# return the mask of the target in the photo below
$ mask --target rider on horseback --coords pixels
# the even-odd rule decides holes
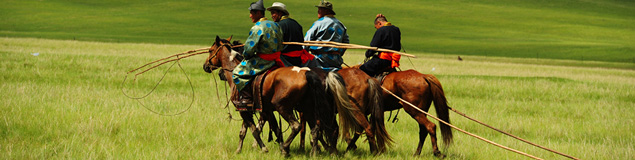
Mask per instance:
[[[371,47],[375,47],[388,49],[397,51],[401,50],[401,33],[398,27],[395,26],[388,22],[385,16],[381,14],[378,14],[374,22],[375,26],[377,30],[374,35],[370,44]],[[383,72],[391,72],[395,71],[395,68],[399,66],[399,62],[401,55],[396,53],[385,52],[381,52],[376,55],[377,51],[371,50],[367,50],[365,54],[367,58],[372,58],[359,68],[370,76],[373,77]]]
[[[349,38],[347,33],[347,29],[339,20],[334,17],[335,13],[333,10],[333,4],[327,1],[322,1],[318,6],[318,15],[319,19],[313,23],[313,25],[306,33],[304,40],[307,41],[328,41],[344,43],[349,43]],[[321,68],[325,70],[330,71],[336,70],[342,68],[343,61],[342,56],[347,49],[334,48],[328,47],[305,46],[305,50],[306,49],[310,50],[313,55],[315,55]]]
[[[289,13],[286,8],[285,4],[278,2],[274,2],[271,7],[266,9],[271,12],[272,20],[278,23],[283,33],[284,42],[303,42],[303,35],[302,26],[295,20],[289,17]],[[315,61],[312,60],[316,57],[306,51],[302,46],[298,45],[284,45],[281,58],[285,64],[285,66],[300,66],[305,67],[310,66],[314,66]],[[311,65],[308,64],[311,63]]]
[[[251,4],[249,8],[250,12],[250,17],[255,24],[251,29],[248,37],[245,43],[243,55],[244,59],[242,61],[233,71],[232,79],[235,85],[232,98],[232,102],[239,108],[243,108],[253,106],[250,83],[256,75],[263,73],[276,65],[279,66],[284,66],[280,59],[280,55],[283,48],[282,44],[283,40],[282,32],[278,24],[265,18],[265,9],[263,4],[263,0],[260,0]]]

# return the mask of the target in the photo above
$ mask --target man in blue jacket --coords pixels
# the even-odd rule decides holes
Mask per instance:
[[[332,3],[326,1],[322,1],[318,6],[318,20],[314,22],[312,27],[308,30],[304,38],[305,41],[329,41],[343,43],[349,43],[349,37],[347,33],[347,28],[339,20],[334,17],[336,13],[333,11],[333,7]],[[346,49],[335,48],[329,47],[305,46],[305,49],[308,49],[316,58],[321,68],[328,71],[334,71],[342,68],[341,66],[343,63],[342,55],[345,53]]]

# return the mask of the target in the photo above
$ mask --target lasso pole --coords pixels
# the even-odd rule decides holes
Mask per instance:
[[[448,107],[449,109],[458,114],[466,118],[476,122],[491,129],[495,130],[499,132],[514,138],[520,140],[524,142],[543,149],[560,155],[573,159],[578,160],[578,158],[562,153],[556,151],[539,145],[526,140],[511,134],[501,130],[493,127],[475,119],[470,117],[465,114],[454,109],[450,107]]]
[[[397,51],[386,49],[375,47],[371,47],[353,44],[340,43],[336,42],[324,41],[305,41],[305,43],[297,42],[283,42],[283,44],[288,45],[297,45],[308,46],[329,47],[335,48],[352,49],[365,49],[378,51],[383,52],[387,52],[396,53],[404,56],[416,58],[416,56],[410,54],[404,53]]]
[[[541,160],[543,160],[540,158],[532,155],[501,145],[489,140],[461,129],[455,126],[451,125],[451,124],[440,119],[422,110],[411,103],[401,98],[382,86],[381,88],[385,91],[393,96],[398,99],[405,104],[406,104],[434,119],[451,127],[459,131],[469,135],[486,142],[504,149],[523,155],[534,159]]]

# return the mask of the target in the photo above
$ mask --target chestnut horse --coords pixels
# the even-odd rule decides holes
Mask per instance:
[[[422,74],[414,70],[394,72],[387,75],[381,82],[382,86],[396,95],[413,104],[418,108],[427,112],[429,109],[433,101],[434,103],[435,109],[439,118],[449,123],[450,123],[449,114],[449,108],[441,84],[435,76],[430,74]],[[420,112],[411,106],[409,105],[404,105],[396,98],[384,91],[382,98],[383,102],[383,111],[390,111],[402,108],[413,118],[416,120],[419,125],[419,141],[417,149],[414,154],[415,156],[420,155],[423,144],[428,134],[430,134],[433,153],[436,156],[443,157],[444,155],[438,149],[436,133],[436,125],[427,119],[425,114]],[[440,123],[440,127],[444,144],[448,145],[452,143],[453,137],[450,126]],[[351,141],[350,140],[349,146],[354,145],[355,142],[360,135],[357,132]],[[360,66],[355,66],[352,68],[359,67]]]
[[[377,154],[385,151],[387,146],[391,146],[392,140],[385,128],[384,123],[384,111],[382,107],[382,92],[380,84],[377,80],[369,76],[361,70],[356,68],[344,68],[338,71],[345,81],[347,90],[354,107],[360,111],[354,112],[357,119],[358,125],[353,133],[358,133],[365,132],[370,147],[370,151]],[[356,149],[355,140],[351,139],[349,134],[346,129],[343,134],[349,143],[347,150],[351,150]],[[366,119],[366,115],[370,115],[369,119]]]
[[[288,156],[291,143],[298,133],[300,129],[300,124],[294,114],[294,110],[300,111],[305,113],[310,126],[312,129],[312,139],[316,142],[318,138],[324,137],[327,141],[326,146],[331,153],[337,153],[336,145],[339,134],[338,131],[339,127],[335,119],[336,109],[340,114],[340,124],[345,124],[342,126],[350,126],[355,120],[351,113],[352,108],[346,93],[342,78],[337,74],[330,72],[326,72],[319,69],[303,69],[295,67],[283,67],[271,71],[264,79],[261,98],[262,104],[262,108],[261,117],[263,118],[257,126],[253,121],[253,112],[241,112],[240,114],[243,119],[243,123],[239,138],[240,138],[238,152],[240,152],[247,128],[251,128],[255,139],[262,150],[267,151],[260,137],[261,130],[265,120],[274,120],[273,111],[278,111],[279,115],[288,122],[291,129],[291,133],[285,142],[280,144],[281,151],[283,155]],[[232,76],[232,71],[239,63],[242,55],[231,52],[232,44],[230,43],[231,37],[227,39],[221,39],[217,36],[213,46],[210,49],[210,54],[203,67],[206,72],[211,73],[214,69],[222,68],[223,75],[228,78]],[[283,136],[280,129],[274,121],[270,126],[275,131],[277,137]],[[318,143],[313,143],[313,152],[314,154]],[[227,81],[231,87],[235,87],[231,81]]]

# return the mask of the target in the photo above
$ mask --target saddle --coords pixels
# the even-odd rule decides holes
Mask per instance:
[[[273,67],[261,74],[256,75],[256,76],[252,81],[251,85],[252,93],[252,99],[253,105],[241,106],[236,106],[236,110],[239,111],[248,111],[252,112],[254,111],[261,112],[262,110],[262,98],[261,100],[262,92],[262,85],[264,81],[266,76],[271,72],[280,67]]]
[[[391,69],[387,69],[380,73],[374,76],[373,78],[377,79],[380,83],[382,83],[384,78],[391,73],[398,71],[394,68],[389,68]]]

